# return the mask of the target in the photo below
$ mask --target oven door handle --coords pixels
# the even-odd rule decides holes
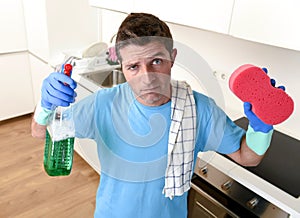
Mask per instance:
[[[228,214],[234,218],[239,218],[239,216],[238,216],[218,201],[204,191],[196,185],[193,183],[191,183],[191,188],[195,190],[196,192],[204,197],[209,201],[216,205],[216,206],[221,208],[225,210]],[[212,216],[214,216],[206,207],[196,200],[195,203],[196,201],[197,206],[201,207],[204,210]]]

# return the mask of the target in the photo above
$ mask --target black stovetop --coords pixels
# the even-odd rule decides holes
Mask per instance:
[[[296,198],[300,197],[300,141],[278,131],[274,130],[272,139],[271,144],[262,161],[258,166],[254,167],[243,167],[246,169],[284,191]],[[235,121],[235,123],[245,129],[247,128],[248,124],[248,120],[244,117]]]

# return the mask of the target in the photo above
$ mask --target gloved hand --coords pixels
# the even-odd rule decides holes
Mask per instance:
[[[66,75],[62,73],[55,72],[52,73],[43,81],[42,88],[41,100],[37,106],[34,115],[34,119],[38,124],[43,125],[47,125],[50,118],[54,111],[57,106],[68,106],[75,101],[75,97],[78,96],[74,90],[76,88],[77,84],[73,79]]]
[[[246,142],[249,148],[253,150],[256,154],[261,155],[265,153],[269,146],[271,141],[271,139],[273,132],[273,126],[267,124],[262,121],[253,113],[251,109],[252,107],[250,103],[248,102],[244,102],[244,112],[247,117],[249,121],[249,124],[248,129],[246,133]],[[271,85],[275,87],[276,83],[275,79],[270,79]],[[285,86],[278,86],[283,90],[285,90]],[[262,68],[266,73],[268,72],[266,68]]]
[[[57,106],[68,106],[75,101],[76,93],[74,90],[76,88],[77,84],[73,79],[62,73],[59,73],[56,72],[52,73],[43,81],[41,99],[41,106],[46,109],[50,110],[54,110]],[[63,84],[65,83],[69,85],[67,85]]]
[[[273,127],[272,125],[269,125],[260,120],[251,110],[252,106],[249,102],[244,102],[244,112],[247,117],[249,121],[249,125],[253,128],[254,131],[259,132],[267,133],[274,128]]]

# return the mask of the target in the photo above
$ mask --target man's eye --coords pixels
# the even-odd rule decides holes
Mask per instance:
[[[128,70],[136,70],[137,69],[137,65],[132,65],[128,67]]]
[[[162,63],[162,60],[160,59],[155,59],[151,62],[155,65],[158,65]]]

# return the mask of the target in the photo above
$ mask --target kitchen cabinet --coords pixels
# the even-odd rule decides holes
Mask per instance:
[[[92,6],[101,8],[106,9],[122,12],[129,13],[133,11],[134,5],[134,0],[125,0],[127,1],[121,0],[89,0],[89,4]]]
[[[0,100],[1,104],[0,113],[0,121],[17,116],[22,115],[33,112],[34,108],[33,92],[32,89],[31,77],[27,52],[18,52],[20,53],[15,53],[0,55],[0,67],[1,69],[0,74],[1,78],[0,83]]]
[[[76,138],[74,146],[74,150],[100,175],[101,169],[100,162],[98,156],[97,145],[95,141],[90,139],[82,139]]]
[[[121,13],[113,11],[107,10],[102,10],[101,13],[101,37],[103,41],[103,42],[107,42],[109,46],[111,46],[110,42],[112,38],[113,39],[112,42],[114,42],[115,38],[113,38],[117,32],[119,27],[122,22],[127,16],[127,14],[125,13]]]
[[[90,5],[93,6],[126,13],[133,12],[144,12],[151,13],[168,22],[189,26],[220,33],[243,39],[266,44],[300,51],[300,28],[298,22],[300,19],[300,2],[297,0],[277,1],[267,0],[262,1],[256,0],[230,0],[226,1],[214,0],[211,1],[199,0],[173,1],[169,0],[163,1],[157,0],[147,1],[129,0],[131,1],[113,0],[90,0]]]
[[[84,139],[76,138],[74,148],[77,153],[93,168],[96,172],[100,174],[100,168],[101,170],[97,149],[97,145],[95,141],[90,139]],[[78,83],[76,90],[77,94],[76,102],[77,102],[91,94],[93,93],[79,84],[80,81],[77,81]]]
[[[84,48],[98,40],[98,19],[97,10],[89,6],[88,2],[85,0],[76,0],[78,1],[66,0],[62,1],[56,0],[42,0],[38,1],[34,0],[23,0],[25,22],[28,44],[28,50],[42,59],[47,62],[53,62],[56,64],[56,58],[60,57],[62,51],[69,50],[76,50]]]
[[[234,0],[225,1],[215,0],[205,1],[207,0],[196,0],[174,1],[168,0],[164,1],[158,0],[153,0],[151,1],[135,1],[134,6],[134,10],[139,12],[140,11],[151,13],[157,16],[161,19],[165,21],[180,24],[212,31],[221,33],[228,34],[229,30],[230,22]]]
[[[43,80],[52,72],[53,72],[53,68],[45,62],[35,56],[31,54],[29,54],[29,64],[31,73],[32,81],[32,87],[33,93],[34,103],[36,106],[41,97],[41,88]]]
[[[3,1],[0,1],[0,25],[1,27],[0,32],[1,36],[0,47],[0,53],[3,53],[19,51],[23,51],[27,49],[26,35],[25,26],[23,21],[23,17],[22,0],[9,0]]]
[[[235,1],[230,30],[230,34],[236,37],[257,42],[291,49],[300,50],[300,28],[299,24],[300,16],[300,1],[296,0],[277,1],[267,0],[262,1],[258,0],[235,0]]]
[[[206,1],[204,0],[186,0],[185,2],[179,1],[175,1],[167,0],[163,1],[159,0],[145,1],[131,0],[127,1],[117,0],[90,0],[90,5],[102,8],[128,13],[133,12],[142,12],[151,13],[157,16],[162,20],[175,23],[194,27],[208,30],[223,33],[228,34],[230,22],[234,0],[223,1],[217,0]]]

